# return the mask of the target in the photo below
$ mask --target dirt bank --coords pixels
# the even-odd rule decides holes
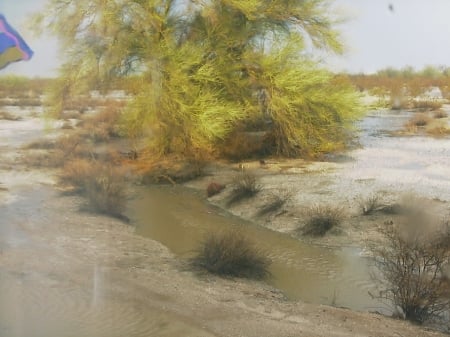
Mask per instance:
[[[56,185],[55,171],[33,169],[23,164],[29,150],[22,149],[23,143],[14,138],[10,143],[5,135],[2,139],[0,174],[0,209],[2,216],[0,220],[0,335],[12,337],[108,336],[282,336],[440,336],[437,332],[428,331],[405,322],[391,319],[374,314],[353,312],[348,310],[288,301],[277,291],[259,282],[230,280],[195,274],[158,242],[135,235],[132,227],[117,220],[79,211],[82,201],[79,197],[63,195]],[[254,205],[240,206],[234,210],[244,215],[252,210]],[[266,182],[275,177],[270,169],[264,175]],[[202,187],[211,177],[192,183]],[[277,222],[275,216],[272,227],[282,227],[282,221]],[[234,171],[224,170],[225,175]],[[44,127],[37,122],[36,128]],[[285,178],[289,184],[289,173]]]

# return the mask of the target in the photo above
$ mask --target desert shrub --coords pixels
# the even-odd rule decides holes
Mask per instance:
[[[87,198],[89,210],[110,215],[120,217],[125,209],[126,201],[125,181],[123,175],[116,169],[108,165],[100,165],[95,168],[95,170],[87,181],[85,188],[85,194]]]
[[[62,184],[70,186],[74,188],[76,192],[80,192],[87,200],[87,208],[92,211],[116,216],[120,216],[125,209],[126,199],[126,186],[124,177],[119,170],[114,168],[108,164],[77,158],[66,163],[60,178]]]
[[[120,117],[120,107],[113,105],[109,105],[101,110],[101,111],[90,116],[83,117],[83,123],[81,123],[81,127],[85,132],[88,137],[95,142],[107,141],[111,138],[119,136],[118,128],[117,124]]]
[[[407,124],[413,125],[419,127],[425,126],[429,124],[431,120],[431,119],[427,114],[419,113],[421,114],[417,114],[409,120]]]
[[[78,158],[66,162],[64,166],[60,175],[60,182],[64,185],[73,187],[77,191],[84,191],[91,177],[95,170],[91,161],[86,159]]]
[[[209,183],[206,190],[208,198],[209,197],[211,197],[215,195],[220,193],[225,187],[225,185],[218,183],[214,182]]]
[[[204,168],[207,162],[200,159],[187,160],[178,156],[152,157],[154,156],[149,157],[145,155],[136,163],[136,171],[141,177],[143,184],[166,184],[168,183],[173,184],[185,182],[199,177],[204,175]]]
[[[429,135],[437,137],[444,137],[450,135],[450,128],[443,126],[435,126],[437,127],[430,128],[426,130],[426,133]]]
[[[368,215],[372,214],[378,210],[381,206],[380,198],[378,194],[373,194],[359,201],[359,206],[363,215]]]
[[[55,140],[49,139],[39,139],[37,140],[32,142],[25,145],[24,148],[25,149],[47,149],[47,150],[55,148]]]
[[[323,236],[329,231],[333,228],[338,226],[341,222],[343,217],[343,209],[338,207],[328,206],[315,206],[310,208],[306,211],[306,215],[307,219],[304,225],[301,229],[301,234],[308,236]]]
[[[450,261],[450,255],[448,234],[442,235],[442,233],[432,235],[409,229],[409,223],[407,230],[394,226],[392,221],[386,224],[380,230],[384,238],[383,242],[372,247],[377,272],[374,276],[380,287],[379,293],[373,296],[379,299],[384,300],[394,306],[394,312],[401,310],[402,317],[413,322],[421,323],[441,318],[450,308],[450,298],[448,294],[448,287],[444,272]],[[417,229],[417,225],[412,227]]]
[[[413,103],[413,108],[419,109],[432,110],[436,110],[441,108],[442,106],[442,102],[435,100],[414,100]]]
[[[263,252],[255,247],[253,243],[239,231],[233,229],[232,231],[217,233],[210,233],[204,239],[196,256],[192,261],[194,265],[206,270],[211,273],[223,276],[241,277],[245,278],[262,279],[270,275],[268,269],[270,262]]]
[[[264,132],[254,132],[234,131],[221,145],[220,151],[224,157],[233,160],[238,161],[251,158],[257,158],[267,154],[271,151],[265,148],[264,136]]]
[[[228,205],[230,205],[247,198],[253,197],[255,195],[262,189],[262,186],[259,184],[257,176],[255,174],[244,169],[237,174],[234,178],[232,184],[232,191],[230,196],[228,200]]]
[[[442,110],[438,110],[433,113],[433,117],[436,119],[446,118],[448,117],[448,113]]]
[[[287,192],[280,192],[282,193],[275,194],[271,196],[268,202],[259,209],[257,214],[258,216],[262,216],[275,212],[279,210],[291,199],[292,195],[291,193]]]
[[[4,111],[0,111],[0,120],[17,121],[23,119],[19,116],[17,116],[11,113]]]

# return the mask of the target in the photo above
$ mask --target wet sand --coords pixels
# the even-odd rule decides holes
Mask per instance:
[[[225,279],[192,273],[182,260],[177,259],[167,248],[155,241],[135,234],[134,228],[117,220],[79,211],[83,201],[78,196],[64,196],[56,185],[56,171],[30,168],[23,164],[22,158],[30,150],[22,150],[22,137],[9,137],[0,126],[1,151],[0,180],[0,229],[0,335],[9,337],[130,336],[361,336],[440,336],[437,332],[428,331],[405,322],[391,319],[375,314],[353,312],[348,310],[287,300],[280,292],[260,282]],[[36,122],[33,136],[25,136],[26,141],[46,135],[44,123]],[[208,180],[195,182],[201,185]],[[15,124],[19,131],[21,124]]]

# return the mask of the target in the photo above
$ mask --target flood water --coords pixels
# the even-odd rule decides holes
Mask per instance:
[[[208,204],[203,195],[192,190],[177,186],[155,187],[140,188],[137,198],[130,201],[128,215],[137,229],[137,233],[159,241],[181,257],[191,256],[206,233],[237,227],[256,242],[272,259],[271,272],[273,276],[268,282],[285,293],[290,298],[314,303],[331,304],[350,308],[356,310],[386,312],[387,308],[371,298],[368,292],[374,290],[374,284],[370,277],[370,261],[362,256],[358,249],[350,248],[332,249],[303,243],[286,235],[271,231],[233,216],[225,211]],[[361,148],[349,153],[350,161],[337,164],[336,169],[320,176],[325,181],[331,181],[329,188],[333,190],[330,194],[340,194],[355,198],[382,190],[411,192],[441,200],[450,200],[450,142],[448,138],[436,139],[429,137],[393,137],[388,133],[402,127],[411,116],[410,112],[385,110],[372,112],[359,123]]]
[[[205,234],[233,228],[237,228],[250,238],[268,255],[272,262],[270,269],[272,276],[267,282],[284,292],[287,297],[314,303],[331,304],[364,311],[379,310],[380,304],[372,300],[367,292],[374,287],[369,276],[368,260],[360,256],[358,249],[332,249],[303,243],[289,236],[266,229],[240,219],[206,202],[198,192],[179,186],[154,186],[140,189],[136,197],[131,201],[127,212],[136,228],[137,234],[147,236],[162,243],[179,256],[188,258],[194,253]]]
[[[70,264],[71,274],[55,268],[55,273],[48,273],[46,269],[38,270],[40,254],[50,259],[47,263],[51,265],[54,248],[36,244],[20,225],[39,223],[36,217],[47,216],[41,211],[48,198],[47,192],[53,189],[40,186],[31,192],[25,185],[23,191],[18,186],[33,173],[15,172],[6,166],[3,174],[18,195],[0,205],[0,255],[4,264],[0,265],[0,337],[64,337],[87,336],[92,337],[173,336],[212,336],[209,332],[155,306],[144,298],[140,292],[132,293],[126,291],[119,276],[92,261],[92,265]],[[149,237],[161,242],[182,259],[190,258],[206,233],[237,227],[257,243],[273,261],[270,269],[272,276],[267,282],[284,293],[289,298],[315,303],[331,304],[363,311],[385,311],[383,305],[371,299],[367,292],[374,288],[369,275],[369,262],[358,249],[348,248],[333,249],[304,243],[290,237],[242,220],[219,208],[210,205],[201,193],[181,186],[138,187],[136,197],[130,201],[127,213],[136,229],[137,234]],[[372,113],[360,123],[362,148],[349,152],[350,161],[337,164],[336,169],[321,175],[331,192],[352,194],[382,190],[409,191],[412,185],[418,194],[450,202],[450,142],[448,138],[438,139],[427,137],[391,137],[386,132],[402,126],[410,114],[405,112],[380,111]],[[41,122],[24,120],[20,121],[0,121],[0,139],[5,148],[18,147],[45,133]],[[11,250],[23,252],[29,265],[10,266],[7,253]],[[78,271],[83,274],[83,278],[75,278]],[[15,156],[12,149],[8,155]]]

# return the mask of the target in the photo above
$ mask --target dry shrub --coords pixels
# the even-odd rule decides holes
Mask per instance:
[[[108,141],[110,139],[118,136],[118,130],[117,123],[120,116],[120,110],[118,106],[112,105],[108,105],[99,112],[89,116],[83,118],[83,121],[80,125],[90,139],[96,142]]]
[[[94,171],[92,161],[80,158],[76,158],[67,162],[64,166],[62,172],[60,176],[60,182],[64,185],[73,187],[77,191],[84,191],[89,180]]]
[[[413,108],[427,110],[436,110],[441,108],[442,106],[442,102],[435,100],[414,100],[413,103]]]
[[[122,217],[122,213],[124,212],[126,205],[126,186],[124,178],[120,171],[108,165],[100,165],[95,168],[87,182],[85,187],[86,191],[85,194],[87,198],[89,210],[118,217]]]
[[[420,324],[442,318],[450,309],[450,298],[448,292],[448,281],[445,276],[445,269],[450,263],[449,237],[448,231],[443,235],[439,233],[424,233],[422,228],[427,226],[411,226],[408,222],[406,228],[393,226],[392,220],[380,229],[384,241],[372,246],[377,273],[373,275],[378,284],[380,289],[378,294],[372,296],[385,301],[394,306],[394,312],[401,310],[400,315],[406,319]]]
[[[265,150],[264,133],[258,132],[250,132],[238,131],[231,134],[227,139],[222,146],[221,151],[224,157],[232,160],[239,161],[246,159],[253,158],[257,158],[268,153]]]
[[[45,149],[47,150],[56,148],[55,147],[55,140],[49,139],[39,139],[37,140],[32,142],[24,146],[24,149]]]
[[[246,278],[263,279],[269,276],[268,269],[270,262],[263,252],[255,247],[253,243],[239,231],[234,230],[226,232],[208,234],[201,244],[198,252],[196,256],[192,261],[193,265],[206,270],[211,273],[223,276],[241,277]]]
[[[431,118],[427,114],[421,113],[419,114],[417,114],[409,120],[407,124],[413,125],[418,127],[422,127],[427,125],[431,122]]]
[[[209,197],[211,197],[220,193],[225,187],[225,185],[218,183],[214,182],[209,183],[206,190],[208,198]]]
[[[292,193],[288,192],[280,192],[277,194],[272,195],[269,201],[259,209],[257,215],[259,216],[263,216],[268,214],[273,213],[281,209],[292,197]]]
[[[195,160],[197,159],[187,160],[175,155],[168,155],[164,157],[156,156],[149,156],[144,154],[138,158],[140,159],[129,164],[134,166],[138,175],[142,176],[142,183],[147,184],[173,184],[185,182],[199,177],[204,175],[204,169],[206,162],[202,160]]]
[[[76,132],[69,135],[58,138],[56,145],[56,149],[62,152],[66,160],[77,157],[84,158],[92,158],[94,153],[93,144],[86,140],[86,135],[82,132]]]
[[[369,215],[379,210],[382,205],[381,204],[379,195],[375,194],[373,194],[359,201],[359,206],[363,215]]]
[[[20,116],[17,116],[11,113],[4,111],[0,111],[0,120],[14,121],[18,121],[22,119]]]
[[[343,209],[338,207],[328,206],[319,206],[310,207],[306,212],[307,219],[305,225],[299,229],[303,235],[310,236],[323,236],[329,231],[333,228],[339,226],[343,218]]]
[[[430,128],[426,130],[427,134],[437,137],[444,137],[450,135],[450,128],[443,126],[435,126],[437,127]]]
[[[436,119],[446,118],[448,117],[448,113],[442,110],[438,110],[433,113],[433,117]]]
[[[60,181],[65,185],[71,186],[87,198],[89,210],[120,217],[121,213],[125,210],[126,198],[126,186],[124,177],[120,171],[110,165],[98,162],[81,159],[78,158],[71,161],[66,164],[62,173]]]
[[[233,179],[232,184],[232,191],[227,203],[229,206],[244,199],[252,197],[258,193],[263,187],[259,184],[257,176],[253,173],[244,169],[236,175]]]

